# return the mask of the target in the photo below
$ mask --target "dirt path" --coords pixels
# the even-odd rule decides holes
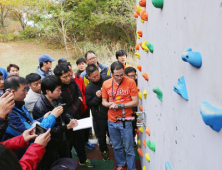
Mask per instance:
[[[66,57],[66,52],[62,49],[55,49],[57,50],[49,49],[47,48],[34,42],[12,42],[8,43],[0,43],[0,67],[4,67],[5,68],[11,63],[17,64],[20,68],[20,74],[21,76],[25,76],[31,72],[35,72],[38,65],[39,65],[38,60],[39,57],[43,54],[47,54],[56,59],[55,63],[54,61],[53,63],[53,67],[55,67],[59,58]],[[75,65],[74,60],[70,61]]]

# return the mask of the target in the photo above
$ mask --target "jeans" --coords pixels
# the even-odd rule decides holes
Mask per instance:
[[[134,141],[133,137],[132,128],[132,122],[125,122],[125,128],[123,128],[123,123],[115,123],[108,121],[108,127],[111,141],[112,141],[113,148],[115,159],[117,166],[125,166],[127,162],[127,170],[136,170],[135,161]],[[123,141],[125,147],[126,157],[126,159],[124,155],[124,151],[122,141]]]

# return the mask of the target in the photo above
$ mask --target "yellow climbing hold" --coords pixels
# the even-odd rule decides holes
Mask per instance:
[[[146,152],[145,157],[148,162],[150,162],[150,158],[149,153],[147,153]]]
[[[141,141],[139,140],[138,139],[137,143],[140,147],[141,145]]]
[[[143,127],[142,125],[139,129],[140,132],[143,133]]]
[[[144,99],[146,99],[147,95],[147,93],[145,89],[143,92]]]
[[[139,113],[136,113],[137,116],[139,116]]]
[[[142,10],[142,7],[141,6],[137,6],[137,11],[139,14]]]
[[[146,41],[142,43],[142,47],[146,53],[147,52],[149,51],[149,50],[147,46],[145,45],[149,42],[147,41]]]
[[[138,94],[139,99],[142,100],[142,93],[140,91]]]
[[[137,51],[135,54],[136,55],[138,59],[140,59],[140,55]]]
[[[141,19],[141,22],[144,23],[144,20]]]
[[[146,170],[146,166],[143,166],[143,170]]]

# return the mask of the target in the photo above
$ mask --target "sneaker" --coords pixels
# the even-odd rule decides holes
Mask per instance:
[[[85,143],[85,147],[87,147],[89,149],[95,149],[95,146],[88,141],[88,142]]]
[[[102,154],[104,162],[105,161],[109,161],[110,160],[109,156],[109,152],[108,151],[104,151]]]
[[[127,168],[126,164],[125,166],[118,166],[113,169],[114,170],[126,170]]]
[[[77,156],[77,153],[76,148],[74,151]]]
[[[136,141],[134,141],[134,147],[138,146],[137,145]]]
[[[95,164],[88,159],[87,159],[85,163],[80,163],[80,162],[78,163],[82,166],[88,166],[86,167],[91,168],[95,167]]]

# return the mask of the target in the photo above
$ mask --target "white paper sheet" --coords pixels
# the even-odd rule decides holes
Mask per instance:
[[[78,126],[74,127],[73,130],[74,131],[82,129],[91,128],[92,126],[92,117],[87,117],[89,118],[80,119],[82,120],[77,120],[78,122]]]

